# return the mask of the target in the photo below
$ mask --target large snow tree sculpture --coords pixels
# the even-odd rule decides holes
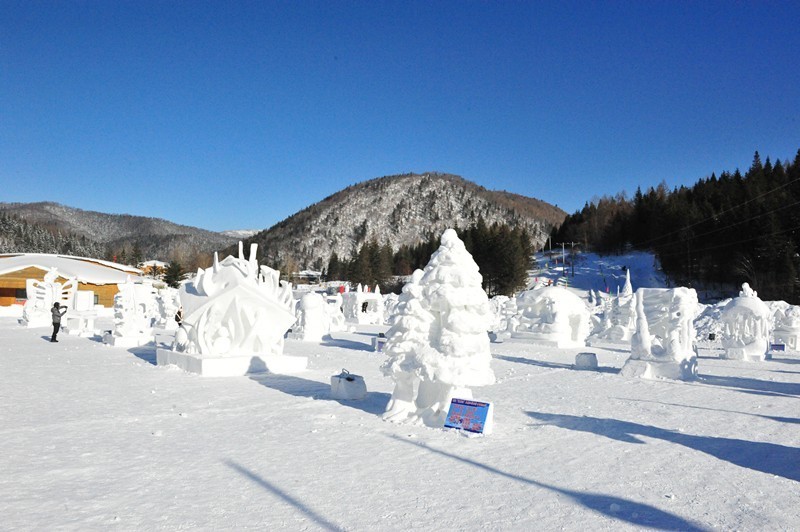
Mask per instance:
[[[473,398],[469,387],[488,385],[494,383],[494,375],[490,367],[491,357],[487,328],[491,325],[491,312],[487,296],[481,287],[482,279],[477,265],[454,230],[448,229],[441,238],[441,246],[432,256],[424,272],[417,270],[403,290],[398,307],[398,318],[387,334],[386,352],[388,357],[381,370],[395,380],[395,388],[383,418],[394,422],[421,421],[429,426],[439,427],[443,425],[451,399],[456,396],[466,399]]]

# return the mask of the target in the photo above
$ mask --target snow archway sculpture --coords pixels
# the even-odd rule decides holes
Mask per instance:
[[[631,356],[621,370],[621,375],[630,377],[663,378],[686,380],[693,379],[697,372],[696,354],[693,346],[694,332],[693,321],[697,312],[698,302],[696,291],[685,287],[672,289],[640,288],[635,293],[636,330],[631,339]]]
[[[180,289],[180,300],[184,310],[183,326],[177,331],[174,350],[158,349],[157,364],[175,364],[188,371],[206,376],[229,376],[268,371],[275,373],[288,373],[305,369],[308,360],[304,357],[290,357],[282,355],[285,333],[295,320],[292,310],[294,302],[290,283],[279,282],[279,272],[265,266],[259,266],[256,260],[256,244],[251,244],[250,259],[245,261],[241,241],[238,259],[230,255],[220,262],[216,253],[212,268],[199,269],[194,279],[182,285]]]
[[[586,339],[591,331],[591,320],[589,311],[584,302],[575,294],[565,287],[552,286],[521,292],[517,297],[516,303],[519,313],[515,331],[511,336],[531,339],[559,347],[580,347],[585,346]]]
[[[59,275],[56,268],[52,268],[44,274],[43,281],[32,279],[26,279],[26,286],[27,300],[23,307],[23,316],[19,323],[27,327],[49,327],[52,322],[51,308],[56,301],[70,309],[78,286],[76,278],[67,279],[63,284],[58,282]]]
[[[411,279],[403,288],[399,301],[395,323],[387,333],[386,353],[388,357],[381,369],[395,381],[395,387],[383,418],[395,422],[421,422],[432,427],[442,427],[452,398],[472,399],[470,387],[493,384],[495,378],[490,366],[491,358],[488,330],[492,318],[487,296],[481,287],[482,279],[477,265],[454,230],[447,229],[441,239],[441,246],[432,256],[424,271],[416,270]]]
[[[351,323],[360,324],[380,325],[384,323],[383,297],[377,284],[373,292],[366,292],[359,283],[356,291],[345,292],[341,294],[343,299],[343,311],[346,321]]]
[[[767,306],[750,287],[747,283],[744,283],[738,297],[731,300],[723,309],[720,318],[723,325],[722,345],[724,349],[724,358],[731,359],[753,361],[764,360],[769,349],[770,320],[771,314]]]
[[[796,306],[790,306],[783,311],[778,310],[774,316],[775,327],[773,331],[772,336],[776,343],[784,344],[786,348],[792,351],[796,351],[800,350],[800,307]]]

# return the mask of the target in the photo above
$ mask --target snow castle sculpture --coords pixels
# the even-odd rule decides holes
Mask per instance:
[[[472,399],[472,393],[468,387],[493,384],[495,378],[490,366],[491,356],[487,329],[491,322],[491,312],[486,294],[481,287],[482,279],[478,267],[453,229],[447,229],[441,239],[441,246],[432,256],[424,271],[416,270],[410,281],[403,287],[395,323],[388,332],[385,350],[388,357],[381,369],[395,381],[395,387],[383,418],[395,422],[421,422],[432,427],[442,427],[452,398]]]
[[[114,328],[112,333],[104,335],[103,342],[109,345],[124,347],[135,347],[147,344],[153,339],[153,327],[158,317],[157,293],[151,281],[135,283],[129,276],[125,283],[118,284],[118,292],[114,297]]]
[[[241,241],[238,259],[230,255],[220,262],[216,253],[212,268],[199,269],[194,279],[182,285],[179,296],[184,310],[183,324],[176,334],[174,350],[157,349],[157,365],[175,364],[188,371],[206,376],[230,376],[269,371],[275,373],[289,373],[306,369],[306,357],[291,357],[283,355],[284,334],[296,320],[292,310],[294,302],[290,284],[279,280],[279,272],[265,266],[259,266],[256,257],[257,244],[251,244],[250,259],[245,260]]]
[[[70,309],[78,286],[76,279],[70,278],[63,284],[58,282],[59,275],[56,268],[51,268],[44,276],[42,282],[35,279],[26,279],[27,300],[23,307],[23,316],[19,323],[29,328],[38,327],[50,327],[52,322],[51,308],[56,301]]]
[[[722,345],[724,349],[724,358],[740,360],[755,361],[764,360],[769,349],[769,338],[771,313],[767,306],[750,287],[747,283],[744,283],[738,297],[731,300],[723,309],[720,317],[723,327]]]
[[[359,283],[356,292],[345,292],[341,294],[343,299],[343,311],[346,321],[351,323],[360,324],[380,325],[384,323],[383,297],[377,284],[373,292],[366,292]]]
[[[693,344],[694,334],[693,320],[697,311],[698,301],[695,289],[680,287],[673,289],[639,288],[635,294],[636,308],[636,330],[631,339],[631,356],[621,370],[621,375],[629,377],[662,378],[689,380],[695,377],[697,372],[696,356]]]
[[[586,339],[591,330],[591,319],[588,309],[582,300],[567,288],[558,286],[550,286],[522,292],[517,296],[516,305],[520,312],[513,337],[523,338],[560,347],[580,347],[585,346]]]
[[[775,327],[772,334],[775,343],[784,344],[788,350],[795,351],[800,350],[800,307],[796,306],[790,306],[783,311],[778,310],[774,316]]]

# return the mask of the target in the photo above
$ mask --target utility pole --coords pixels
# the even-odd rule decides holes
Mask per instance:
[[[567,274],[565,256],[565,247],[568,243],[571,247],[571,259],[572,265],[571,263],[572,277],[576,276],[575,275],[574,266],[575,259],[574,261],[574,245],[578,243],[575,242],[571,242],[567,243],[560,243],[562,247],[562,260],[564,264],[563,267],[563,273],[565,277]]]

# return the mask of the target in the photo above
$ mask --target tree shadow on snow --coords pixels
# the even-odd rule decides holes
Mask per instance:
[[[610,495],[580,491],[575,491],[561,488],[498,469],[488,465],[463,457],[430,447],[421,443],[410,441],[394,435],[388,435],[394,440],[423,449],[435,454],[446,457],[512,480],[541,488],[564,496],[589,509],[613,519],[630,523],[641,526],[666,530],[705,530],[702,526],[681,517],[646,504]]]
[[[612,419],[533,412],[526,412],[530,417],[547,425],[552,425],[571,430],[589,433],[628,443],[643,444],[647,442],[640,437],[647,437],[671,442],[709,455],[738,466],[800,482],[800,449],[772,443],[708,436],[697,436],[646,425]]]
[[[709,385],[734,388],[745,393],[751,393],[759,395],[790,396],[800,396],[800,384],[783,382],[767,381],[745,377],[717,376],[699,374],[698,381]]]
[[[383,414],[390,398],[390,394],[379,392],[368,392],[366,397],[361,400],[341,400],[331,397],[331,388],[329,383],[323,383],[290,375],[264,374],[247,375],[252,380],[268,388],[277,390],[284,393],[298,397],[305,397],[317,400],[335,401],[345,406],[366,412],[373,415],[379,416]]]
[[[297,509],[318,525],[324,529],[331,530],[344,530],[344,528],[330,521],[309,507],[274,484],[232,460],[224,460],[225,465],[236,471],[246,478],[260,486],[273,495],[276,496]]]
[[[570,364],[536,360],[520,357],[516,357],[504,355],[493,355],[494,358],[514,363],[524,364],[553,369],[564,369],[582,371],[603,373],[618,374],[620,370],[618,368],[601,366],[595,369],[577,369],[574,364]]]

